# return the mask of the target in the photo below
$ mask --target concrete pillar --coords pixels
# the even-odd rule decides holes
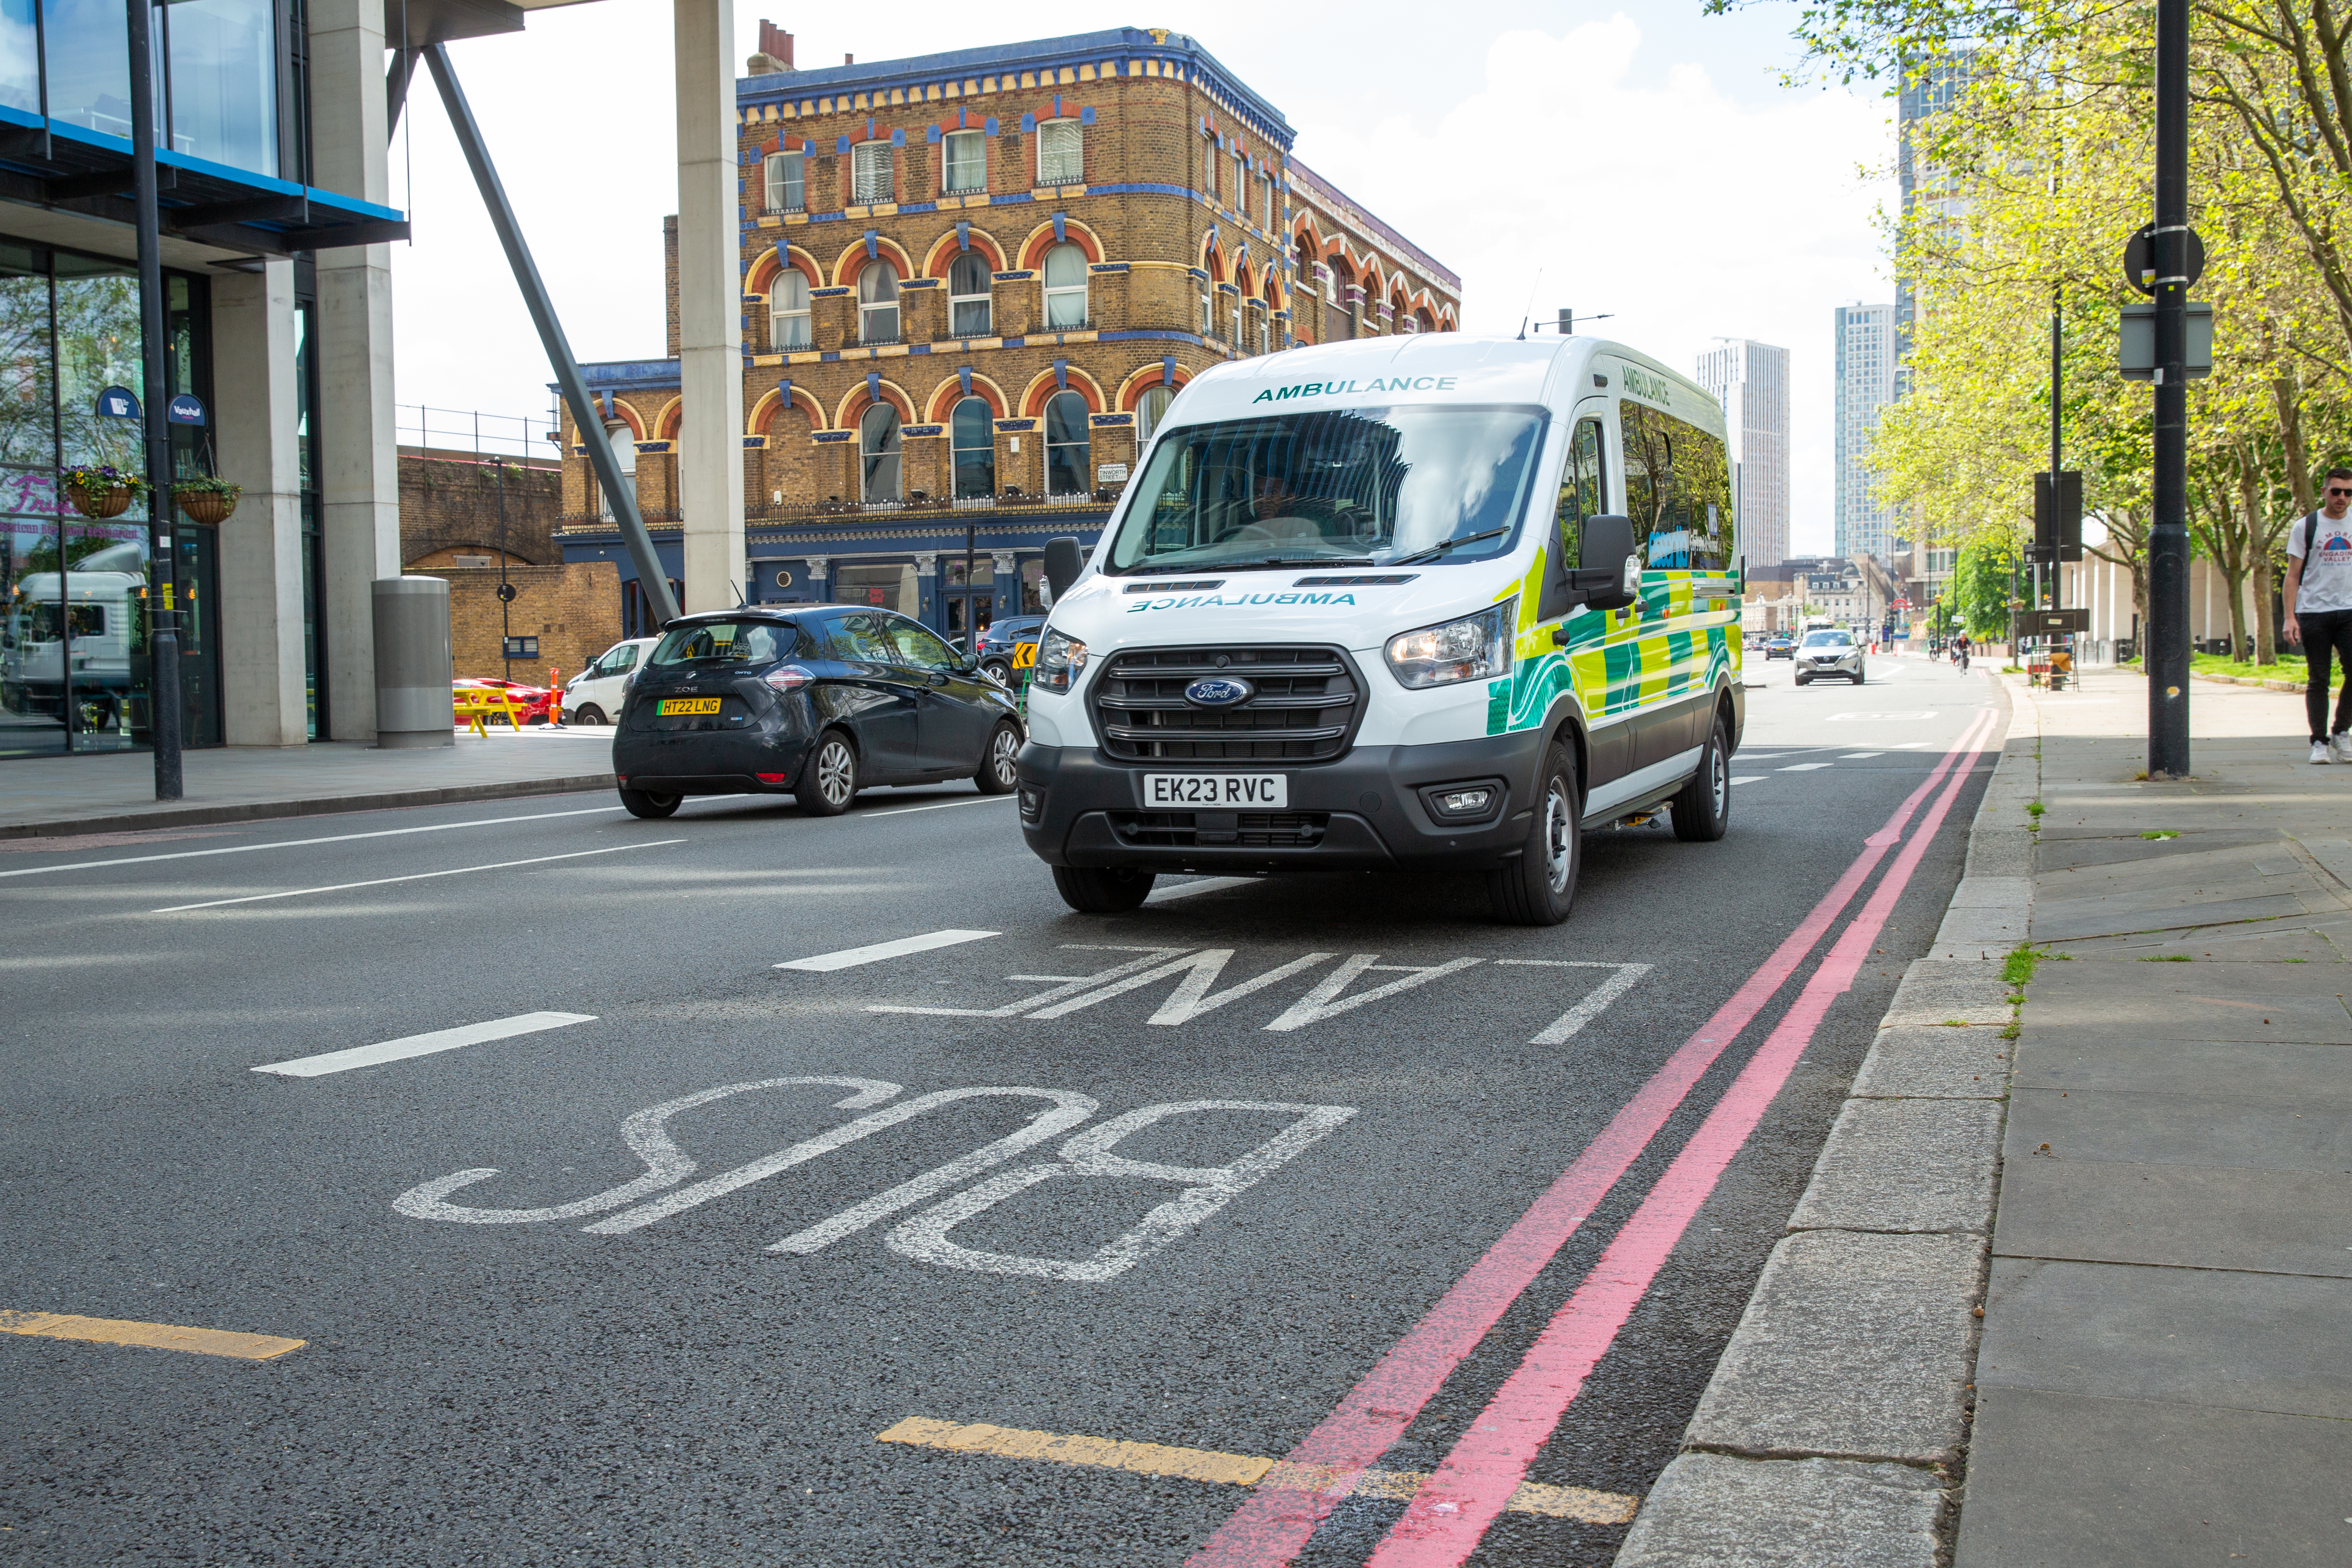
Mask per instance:
[[[324,568],[320,590],[332,739],[373,740],[376,731],[373,587],[375,579],[399,576],[398,482],[394,398],[392,296],[388,246],[379,245],[320,251],[316,269],[321,470],[319,474]],[[383,0],[313,0],[310,8],[313,161],[320,187],[378,203],[389,203]]]
[[[678,468],[684,555],[685,612],[728,609],[738,604],[744,566],[743,426],[736,109],[731,0],[677,0],[674,4],[678,177],[678,283],[683,450]]]
[[[211,289],[215,384],[226,391],[211,411],[219,476],[243,487],[237,509],[218,529],[226,741],[231,745],[296,746],[307,742],[306,674],[293,272],[291,261],[270,260],[259,273],[217,273]]]

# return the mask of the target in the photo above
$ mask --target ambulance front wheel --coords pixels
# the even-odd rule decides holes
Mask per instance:
[[[1556,744],[1549,750],[1538,781],[1537,811],[1524,851],[1516,861],[1487,874],[1490,900],[1496,918],[1507,924],[1551,927],[1568,919],[1581,867],[1581,795],[1575,758],[1566,747]]]
[[[1156,880],[1155,873],[1129,868],[1113,868],[1056,867],[1052,868],[1056,889],[1073,910],[1088,913],[1123,913],[1139,908],[1145,901]]]
[[[1731,790],[1728,764],[1729,748],[1727,729],[1719,715],[1712,729],[1696,771],[1671,803],[1671,824],[1677,838],[1688,842],[1710,842],[1721,839],[1727,829]]]

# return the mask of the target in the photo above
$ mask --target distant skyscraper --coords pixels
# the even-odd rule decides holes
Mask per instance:
[[[1736,476],[1735,504],[1739,552],[1750,568],[1776,565],[1788,557],[1790,537],[1789,350],[1743,339],[1718,339],[1716,347],[1698,355],[1696,378],[1724,407]]]
[[[1867,554],[1892,567],[1895,532],[1890,510],[1878,499],[1876,477],[1869,465],[1879,411],[1895,396],[1896,348],[1895,306],[1888,304],[1837,306],[1834,310],[1835,460],[1835,554],[1851,557]]]
[[[1969,205],[1962,184],[1932,159],[1932,118],[1950,109],[1974,74],[1974,51],[1959,51],[1941,58],[1905,83],[1898,99],[1898,178],[1902,213],[1907,223],[1931,222],[1947,230],[1956,228]],[[1898,274],[1895,307],[1895,321],[1897,336],[1896,396],[1908,392],[1907,361],[1916,314],[1915,292],[1909,278]]]

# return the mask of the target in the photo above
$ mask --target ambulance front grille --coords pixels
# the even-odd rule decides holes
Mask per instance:
[[[1113,654],[1093,689],[1090,707],[1107,754],[1130,761],[1317,762],[1345,753],[1361,716],[1362,694],[1352,665],[1338,648],[1292,646],[1137,648]],[[1246,680],[1254,689],[1248,700],[1224,707],[1199,707],[1185,700],[1186,688],[1196,681],[1215,676]]]

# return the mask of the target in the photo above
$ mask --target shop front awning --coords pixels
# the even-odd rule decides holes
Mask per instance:
[[[163,234],[225,249],[278,256],[406,239],[410,225],[397,209],[158,148],[159,217]],[[0,105],[0,202],[37,205],[129,226],[133,223],[131,141]]]

